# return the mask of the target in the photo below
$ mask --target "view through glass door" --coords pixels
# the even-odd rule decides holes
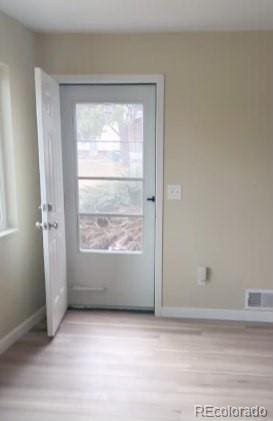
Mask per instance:
[[[65,202],[67,233],[69,299],[71,305],[80,305],[93,307],[154,308],[154,291],[155,181],[155,87],[151,85],[96,85],[74,86],[61,86],[62,127],[63,141]]]
[[[87,103],[77,103],[76,109],[77,162],[78,166],[79,223],[80,249],[98,251],[118,251],[141,252],[143,245],[143,104]]]

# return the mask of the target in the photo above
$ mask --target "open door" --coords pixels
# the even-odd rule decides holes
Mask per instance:
[[[36,226],[42,230],[43,236],[44,264],[45,270],[47,326],[48,336],[53,337],[56,333],[59,326],[67,309],[66,253],[64,206],[63,181],[61,133],[60,110],[59,85],[55,80],[40,69],[36,67],[35,72],[36,99],[38,134],[41,198],[41,210],[42,218],[41,222],[37,222]]]

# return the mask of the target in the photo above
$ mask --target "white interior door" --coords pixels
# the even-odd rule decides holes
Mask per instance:
[[[44,261],[45,270],[46,292],[47,328],[49,337],[54,336],[62,320],[67,308],[66,252],[65,229],[63,182],[62,155],[60,111],[59,85],[55,80],[40,69],[36,67],[35,72],[36,99],[38,130],[39,159],[40,173],[41,199],[41,206],[42,222],[37,222],[36,226],[42,229],[43,237]]]
[[[73,306],[154,309],[155,223],[155,109],[156,102],[154,85],[62,85],[61,90],[61,103],[64,169],[64,180],[68,269],[69,303]]]

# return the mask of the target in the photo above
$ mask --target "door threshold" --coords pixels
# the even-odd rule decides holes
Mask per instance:
[[[150,313],[154,314],[155,310],[154,308],[146,307],[135,307],[115,306],[108,306],[88,305],[69,305],[68,310],[75,310],[88,311],[92,310],[97,311],[114,311],[112,312],[119,311],[139,313]]]

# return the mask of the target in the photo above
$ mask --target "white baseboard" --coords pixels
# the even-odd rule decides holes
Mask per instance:
[[[240,310],[217,309],[201,308],[195,308],[173,307],[161,307],[161,309],[158,309],[157,315],[163,317],[177,318],[194,319],[222,320],[231,321],[258,322],[269,323],[273,323],[273,311],[266,311]]]
[[[46,313],[45,309],[45,305],[36,312],[31,316],[24,321],[18,326],[15,328],[9,333],[2,338],[0,340],[0,355],[4,352],[17,341],[23,336],[44,318]]]

